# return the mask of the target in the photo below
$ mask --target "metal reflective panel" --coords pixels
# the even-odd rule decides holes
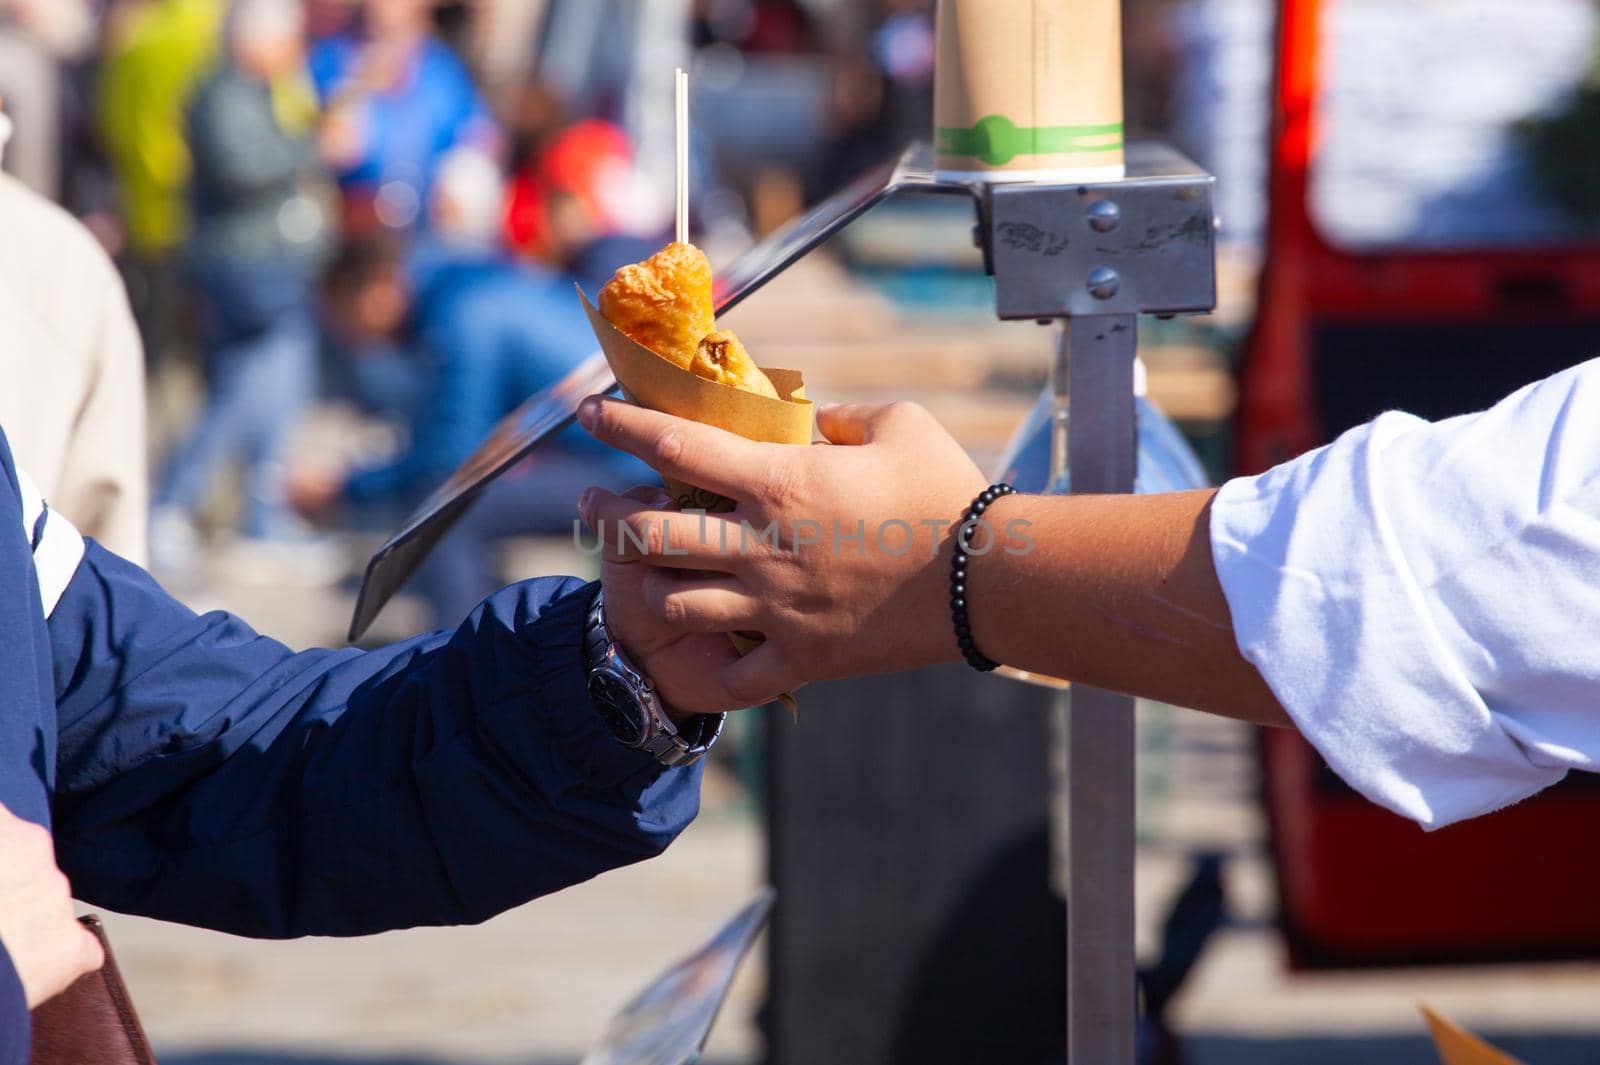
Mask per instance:
[[[583,1059],[581,1065],[690,1065],[697,1060],[742,960],[767,922],[776,894],[768,887],[714,936],[711,941],[667,971],[624,1007],[608,1026],[599,1044]]]
[[[359,639],[384,606],[473,502],[485,486],[572,423],[578,405],[585,396],[612,390],[616,382],[598,350],[586,358],[563,379],[529,399],[505,418],[471,457],[437,488],[370,560],[358,597],[349,632],[351,642]]]
[[[499,426],[476,452],[410,516],[369,562],[349,631],[349,640],[357,641],[389,600],[487,484],[518,463],[573,422],[578,404],[587,395],[612,391],[616,384],[602,356],[596,351],[557,384],[530,397]],[[720,273],[717,283],[717,314],[724,313],[866,211],[900,190],[917,190],[972,195],[968,186],[939,184],[933,176],[929,146],[917,144],[897,159],[880,165],[746,252]]]
[[[1136,397],[1138,448],[1135,493],[1150,494],[1207,487],[1210,482],[1195,452],[1170,419],[1145,397]],[[1048,388],[1041,395],[1005,449],[996,467],[995,479],[1010,482],[1020,493],[1069,494],[1070,479],[1063,476],[1058,484],[1051,483],[1052,398]]]

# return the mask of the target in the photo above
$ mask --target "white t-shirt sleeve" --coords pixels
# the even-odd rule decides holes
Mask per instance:
[[[1340,776],[1372,800],[1431,829],[1506,806],[1557,782],[1569,769],[1600,770],[1600,359],[1522,389],[1486,412],[1433,423],[1392,412],[1262,476],[1235,480],[1221,488],[1210,515],[1214,559],[1244,657],[1255,665],[1296,724]]]
[[[21,498],[21,509],[24,539],[30,543],[43,614],[48,620],[76,572],[85,550],[83,538],[72,524],[47,506],[31,479],[21,469],[16,469]]]

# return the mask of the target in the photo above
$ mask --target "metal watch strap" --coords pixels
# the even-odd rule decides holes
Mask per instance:
[[[589,672],[607,665],[625,676],[647,709],[649,717],[649,730],[643,742],[635,746],[667,767],[691,764],[707,753],[720,735],[726,714],[696,714],[685,723],[693,728],[693,735],[684,735],[667,715],[660,700],[644,677],[611,638],[605,622],[603,589],[597,593],[586,617],[583,636],[586,664]]]

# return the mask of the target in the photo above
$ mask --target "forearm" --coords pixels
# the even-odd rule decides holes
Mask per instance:
[[[1018,668],[1264,724],[1288,725],[1287,715],[1254,667],[1239,654],[1229,610],[1213,564],[1208,523],[1213,490],[1145,496],[1011,496],[994,505],[989,516],[1001,539],[991,551],[969,561],[968,611],[977,645],[989,657]],[[980,549],[986,540],[981,531],[975,539]],[[1019,534],[1007,540],[1007,525]]]
[[[739,500],[728,521],[747,527],[796,530],[793,539],[774,548],[728,552],[719,548],[725,528],[697,535],[680,516],[676,534],[650,505],[591,492],[584,509],[588,523],[625,523],[661,575],[645,584],[653,610],[671,623],[692,631],[760,631],[767,639],[762,648],[723,670],[705,703],[733,705],[807,682],[918,667],[958,658],[950,592],[951,522],[982,488],[985,476],[923,410],[910,405],[822,408],[817,425],[834,446],[803,448],[762,445],[618,402],[590,401],[578,416],[594,435],[638,455],[660,471]],[[967,572],[966,607],[979,649],[1004,664],[1263,723],[1286,724],[1286,714],[1235,644],[1231,615],[1213,565],[1208,524],[1212,492],[1139,497],[1005,497],[983,516],[1000,541],[985,551],[980,530]],[[849,547],[838,533],[858,529]],[[937,548],[929,527],[943,528]],[[816,533],[802,542],[802,525]]]
[[[117,909],[255,936],[354,935],[413,925],[471,922],[658,851],[695,815],[698,771],[665,769],[617,743],[587,700],[580,627],[591,590],[577,581],[533,581],[492,596],[456,633],[436,633],[374,652],[290,652],[223,614],[196,618],[163,596],[142,572],[93,548],[51,621],[61,710],[57,827],[61,861],[84,898]]]

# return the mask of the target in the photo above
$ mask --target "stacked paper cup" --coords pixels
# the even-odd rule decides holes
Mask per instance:
[[[957,180],[1104,181],[1124,176],[1120,0],[939,0],[935,132],[937,167],[942,177]]]

